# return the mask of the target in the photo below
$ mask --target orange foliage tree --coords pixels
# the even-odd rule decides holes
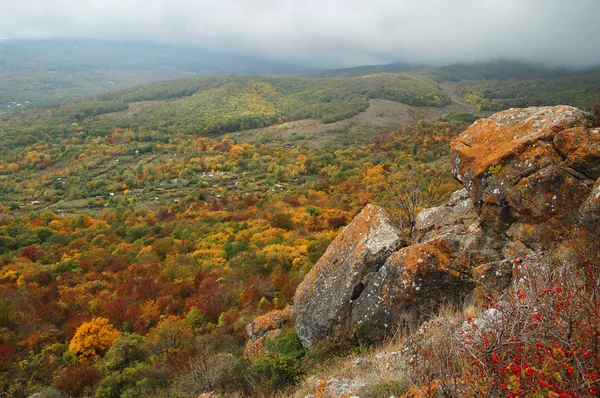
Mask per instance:
[[[106,318],[97,317],[88,322],[84,323],[77,328],[76,332],[69,345],[69,349],[76,354],[79,359],[83,362],[89,362],[93,361],[108,350],[119,336],[119,332],[115,328]]]

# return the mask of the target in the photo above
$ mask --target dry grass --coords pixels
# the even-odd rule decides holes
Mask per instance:
[[[401,357],[400,353],[405,349],[406,342],[411,333],[399,332],[397,336],[391,338],[382,345],[370,349],[365,353],[352,355],[342,358],[335,358],[318,365],[301,384],[278,395],[279,398],[288,397],[301,398],[311,394],[315,394],[315,389],[323,379],[350,380],[356,382],[364,382],[369,386],[359,391],[351,391],[363,397],[377,396],[375,390],[381,385],[385,390],[386,386],[406,385],[408,381],[403,363],[394,360]]]

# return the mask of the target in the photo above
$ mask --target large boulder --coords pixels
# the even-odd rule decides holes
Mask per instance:
[[[552,218],[564,224],[574,224],[578,218],[577,210],[589,193],[594,182],[600,175],[600,156],[599,131],[586,128],[584,112],[570,106],[534,107],[524,109],[513,109],[495,114],[489,118],[477,121],[454,141],[451,152],[452,172],[465,186],[485,226],[503,234],[516,222],[529,225],[544,223]]]
[[[352,332],[350,322],[353,302],[359,298],[373,276],[383,265],[388,258],[397,248],[401,241],[398,231],[391,223],[388,216],[382,208],[374,205],[367,205],[365,209],[337,236],[320,259],[297,288],[294,299],[294,307],[296,314],[296,331],[305,348],[322,339],[340,337]]]
[[[348,333],[357,334],[363,339],[374,342],[382,341],[402,325],[414,325],[425,316],[433,313],[444,303],[459,304],[475,288],[476,280],[473,270],[484,264],[493,264],[502,259],[503,239],[485,232],[466,190],[462,190],[455,193],[446,205],[422,211],[417,218],[415,226],[415,244],[393,251],[394,244],[399,240],[389,226],[373,228],[366,223],[375,221],[388,225],[387,217],[378,216],[374,218],[370,215],[375,209],[379,215],[381,209],[369,205],[333,243],[297,290],[295,307],[297,314],[296,328],[301,339],[307,347],[316,340],[324,338],[347,337]],[[366,251],[364,242],[370,241],[381,229],[389,231],[389,236],[377,245],[379,254],[375,256]],[[357,233],[366,227],[375,235]]]
[[[478,254],[492,261],[500,257],[499,251],[505,242],[502,237],[496,234],[486,232],[481,224],[481,220],[477,213],[466,189],[461,189],[453,194],[446,204],[441,206],[422,210],[417,216],[414,231],[414,243],[423,243],[437,238],[442,237],[450,244],[452,252],[457,254],[468,255]]]
[[[394,253],[376,274],[361,296],[353,305],[352,316],[352,323],[356,325],[361,337],[372,342],[382,341],[394,333],[399,327],[416,325],[428,316],[435,313],[444,304],[460,305],[475,288],[483,273],[497,275],[496,265],[503,259],[502,252],[506,241],[496,234],[489,234],[483,228],[467,191],[463,189],[454,193],[448,202],[441,206],[424,210],[417,217],[415,228],[415,243]],[[495,281],[506,284],[506,272],[503,268]]]

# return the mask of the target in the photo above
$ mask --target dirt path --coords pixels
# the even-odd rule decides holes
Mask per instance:
[[[459,84],[458,82],[445,81],[438,85],[450,96],[453,104],[448,107],[455,107],[457,111],[463,112],[467,112],[475,114],[478,114],[477,107],[465,101],[463,98],[456,94],[456,89]]]

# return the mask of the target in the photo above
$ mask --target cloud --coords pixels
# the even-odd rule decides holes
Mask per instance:
[[[503,57],[578,66],[600,63],[600,25],[596,22],[600,11],[600,0],[417,0],[122,0],[0,0],[0,37],[23,38],[94,38],[127,40],[142,39],[248,52],[276,58],[325,66],[336,66],[399,61],[436,64]]]

